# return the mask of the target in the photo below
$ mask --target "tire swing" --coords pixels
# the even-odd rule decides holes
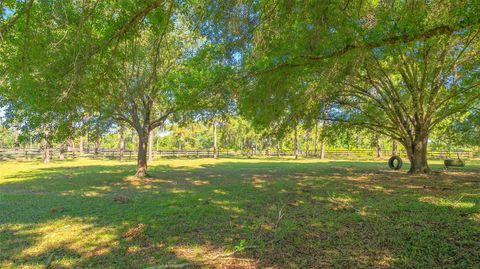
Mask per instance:
[[[445,159],[444,162],[445,168],[452,167],[463,167],[465,166],[465,162],[461,159],[460,158],[458,151],[457,153],[457,159]]]
[[[403,163],[402,159],[398,156],[393,156],[389,159],[388,163],[389,167],[394,170],[398,170],[402,168]]]

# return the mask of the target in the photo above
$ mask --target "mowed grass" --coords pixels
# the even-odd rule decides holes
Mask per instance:
[[[181,264],[186,267],[216,268],[478,268],[480,261],[480,161],[470,161],[464,169],[423,176],[407,176],[405,170],[398,172],[387,170],[385,161],[341,161],[250,159],[174,159],[153,161],[149,168],[153,177],[141,180],[131,177],[135,166],[133,162],[98,160],[57,161],[47,165],[30,161],[8,161],[0,163],[0,268],[77,268],[145,268],[170,264]],[[115,203],[117,197],[128,197],[128,203]],[[441,166],[438,161],[432,167],[438,171]]]

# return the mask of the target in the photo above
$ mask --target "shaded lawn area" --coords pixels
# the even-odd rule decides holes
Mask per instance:
[[[345,161],[228,159],[217,160],[203,159],[191,160],[179,159],[155,161],[149,166],[154,178],[139,180],[131,176],[135,163],[104,160],[81,160],[57,162],[46,165],[35,162],[0,162],[0,268],[43,268],[47,262],[51,268],[143,268],[165,264],[197,264],[199,268],[400,268],[410,267],[433,268],[439,267],[470,268],[480,265],[480,162],[469,162],[467,168],[428,176],[411,176],[386,169],[386,162]],[[120,204],[112,200],[120,195],[129,197],[128,203]],[[439,162],[433,168],[439,170]]]

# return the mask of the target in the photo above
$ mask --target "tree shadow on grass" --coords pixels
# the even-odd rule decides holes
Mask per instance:
[[[274,161],[236,162],[229,160],[199,167],[158,165],[149,168],[154,177],[140,180],[130,176],[133,166],[98,165],[45,168],[13,175],[25,180],[0,183],[0,242],[0,265],[42,267],[53,252],[52,268],[143,268],[154,265],[172,263],[207,263],[207,267],[218,268],[309,268],[336,267],[340,268],[391,267],[471,267],[480,262],[480,219],[479,213],[480,189],[479,169],[473,167],[464,172],[412,177],[383,169],[383,164],[346,161],[303,163]],[[126,196],[131,200],[123,205],[112,201],[116,195]],[[220,256],[223,252],[235,250],[239,253],[226,257]]]

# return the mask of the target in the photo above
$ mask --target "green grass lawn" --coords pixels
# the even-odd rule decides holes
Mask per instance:
[[[52,268],[145,268],[167,264],[197,265],[201,268],[441,268],[478,268],[480,261],[480,162],[469,162],[467,168],[425,176],[406,176],[406,170],[395,172],[386,169],[386,162],[290,160],[226,159],[217,160],[203,159],[157,160],[150,165],[151,178],[140,180],[130,176],[134,170],[134,163],[104,160],[81,160],[57,162],[46,165],[36,162],[0,162],[0,268],[43,268],[47,264]],[[127,203],[114,202],[120,198],[129,198]],[[440,170],[439,162],[432,167]]]

